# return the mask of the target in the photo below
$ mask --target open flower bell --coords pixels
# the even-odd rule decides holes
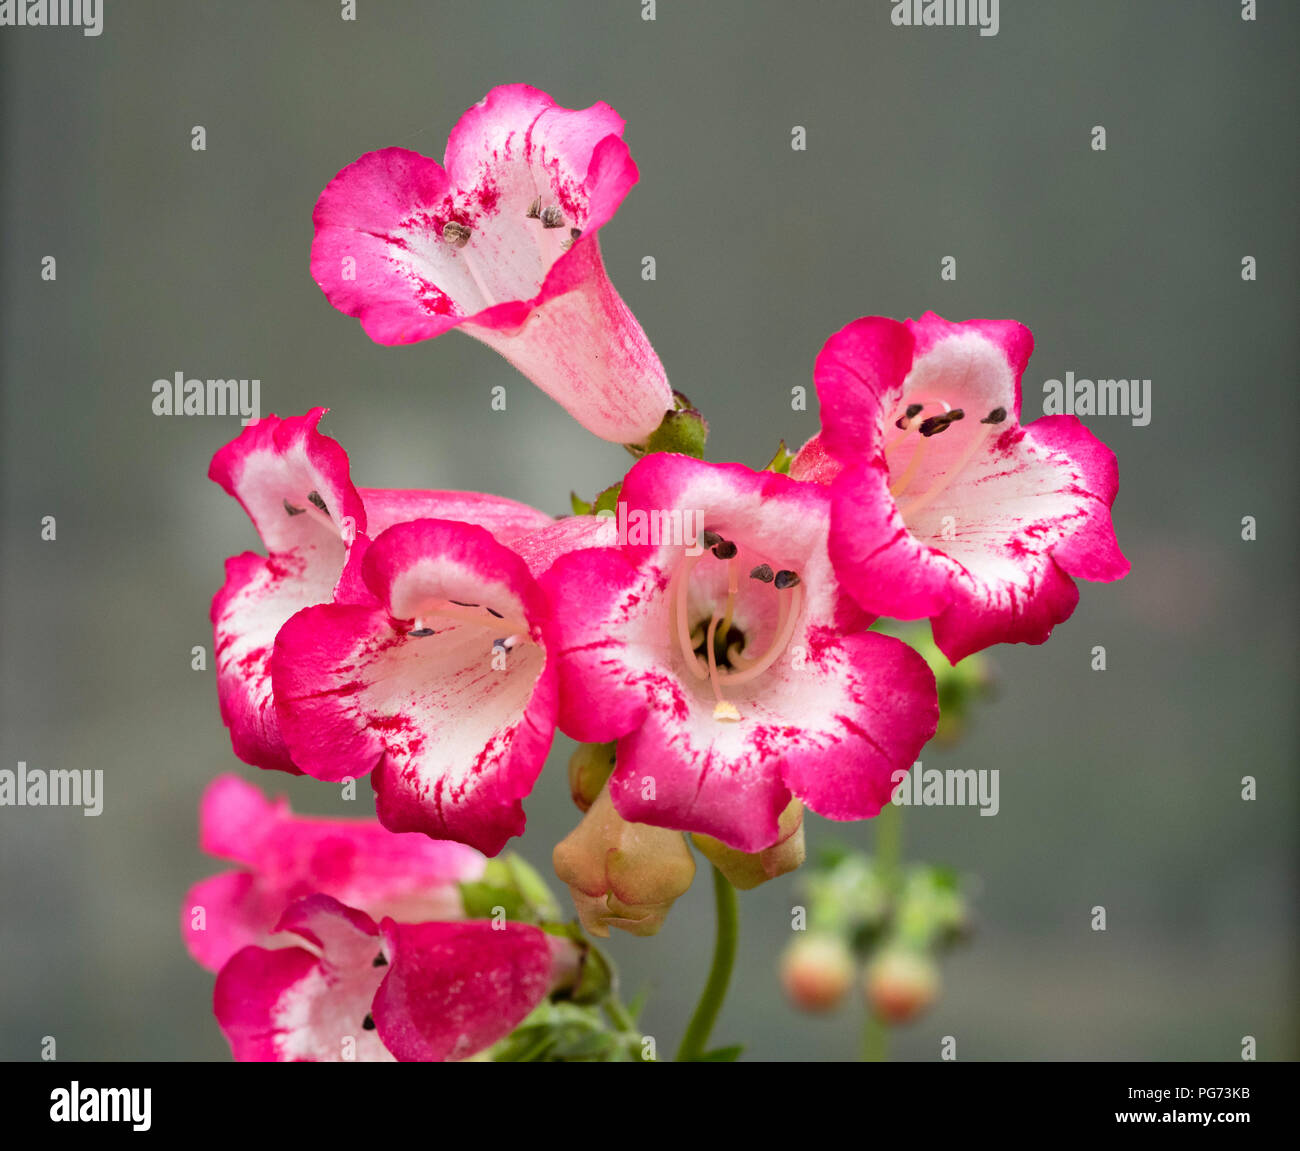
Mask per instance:
[[[733,464],[710,464],[679,455],[654,454],[636,463],[623,484],[619,516],[625,538],[615,547],[578,550],[560,558],[542,580],[552,602],[565,606],[553,616],[553,645],[560,658],[560,728],[581,742],[617,741],[617,765],[608,785],[615,808],[630,821],[707,834],[742,852],[760,852],[783,838],[778,822],[794,795],[821,815],[840,820],[871,817],[890,797],[892,771],[908,766],[934,730],[937,712],[933,675],[917,652],[890,637],[861,630],[871,621],[842,593],[827,552],[829,497],[825,488]]]
[[[331,181],[316,203],[312,274],[334,307],[359,319],[372,340],[403,345],[459,328],[494,348],[594,434],[618,443],[642,444],[674,404],[664,370],[641,328],[606,276],[596,233],[612,217],[639,174],[621,137],[624,121],[603,102],[584,110],[566,110],[538,89],[516,84],[496,88],[462,117],[450,134],[443,165],[405,148],[389,148],[364,155]]]
[[[1021,379],[1034,344],[1028,329],[1012,321],[975,320],[954,324],[931,313],[905,324],[877,317],[861,318],[834,335],[819,354],[815,372],[823,425],[820,437],[804,447],[791,465],[791,475],[831,484],[833,504],[830,546],[839,579],[866,611],[901,619],[933,618],[934,641],[953,662],[996,642],[1041,643],[1078,603],[1074,577],[1102,581],[1121,579],[1129,570],[1114,535],[1110,512],[1118,487],[1115,456],[1073,416],[1052,416],[1021,425]]]

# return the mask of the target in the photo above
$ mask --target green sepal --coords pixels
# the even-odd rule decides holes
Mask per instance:
[[[789,452],[786,443],[782,438],[774,455],[767,465],[762,470],[788,475],[791,462],[795,457],[795,453]]]

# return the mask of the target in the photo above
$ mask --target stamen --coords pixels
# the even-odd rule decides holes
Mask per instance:
[[[728,563],[728,596],[720,630],[725,641],[731,630],[732,619],[739,587],[739,562],[733,558]]]
[[[928,418],[920,423],[919,432],[925,438],[946,431],[949,425],[964,418],[964,411],[960,409],[953,409],[941,415]]]
[[[909,430],[911,422],[923,409],[925,405],[918,403],[914,403],[908,405],[903,416],[898,418],[895,422],[895,426],[902,430]]]
[[[795,572],[791,570],[782,570],[776,573],[774,580],[774,584],[777,590],[784,590],[791,587],[797,586],[801,581],[799,575]]]
[[[377,968],[380,967],[385,966],[389,963],[383,953],[381,951],[372,962],[372,966]]]
[[[921,438],[903,473],[898,480],[890,485],[890,492],[895,498],[907,488],[918,470],[928,442],[928,438]]]
[[[362,1023],[363,1030],[370,1031],[375,1030],[376,1026],[372,1014],[368,1013]]]
[[[543,227],[547,229],[552,229],[564,226],[565,220],[561,209],[556,205],[550,205],[541,213],[541,219]]]
[[[443,239],[458,249],[466,246],[472,235],[472,229],[463,224],[456,221],[449,221],[443,225],[442,233]]]
[[[722,542],[722,538],[717,532],[706,529],[701,535],[701,540],[706,547],[711,548]]]
[[[532,202],[526,212],[526,218],[538,219],[541,215],[541,197],[539,194]]]
[[[796,584],[787,596],[783,594],[779,596],[783,612],[777,635],[767,651],[755,662],[739,672],[731,674],[718,674],[722,685],[735,686],[750,682],[769,668],[782,653],[789,643],[798,621],[803,592],[801,584]]]
[[[419,636],[434,634],[428,625],[431,618],[437,617],[449,619],[458,622],[484,626],[491,622],[489,618],[504,622],[510,630],[510,634],[517,634],[525,640],[529,637],[530,631],[527,624],[521,619],[516,619],[504,616],[490,609],[484,609],[477,606],[453,605],[454,601],[445,601],[445,605],[436,606],[426,611],[424,615],[413,620],[416,628],[406,634]],[[480,614],[486,610],[488,615]]]
[[[1006,409],[1002,407],[997,407],[989,412],[987,416],[979,422],[985,424],[998,424],[1004,421],[1007,415]]]
[[[738,547],[735,543],[724,539],[711,549],[714,556],[723,560],[729,560],[735,557],[738,551]]]
[[[773,569],[768,564],[764,563],[757,566],[750,571],[750,578],[766,583],[771,583],[774,579]]]
[[[901,429],[900,433],[889,438],[885,443],[884,448],[886,452],[890,451],[906,438],[913,428],[913,422],[925,407],[932,405],[940,405],[945,413],[951,410],[951,405],[941,399],[923,397],[909,405],[901,419],[895,421],[895,426]]]
[[[700,556],[688,556],[678,568],[673,577],[674,585],[670,588],[669,599],[673,609],[674,634],[687,666],[696,679],[708,678],[708,671],[701,666],[695,652],[688,620],[689,596],[689,582],[692,571]]]
[[[301,507],[297,507],[293,505],[284,497],[283,502],[284,509],[290,517],[294,516],[304,514],[306,509]]]
[[[900,508],[900,513],[905,522],[925,508],[943,493],[962,472],[975,454],[986,441],[996,424],[981,419],[981,426],[963,452],[945,472],[941,479],[929,490],[907,506]]]

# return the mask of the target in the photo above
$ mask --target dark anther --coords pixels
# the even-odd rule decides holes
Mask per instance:
[[[368,1013],[363,1021],[363,1030],[370,1031],[375,1030],[376,1026],[372,1015]]]
[[[472,235],[472,230],[467,226],[455,221],[449,221],[443,226],[442,233],[443,239],[457,248],[463,248],[468,242]]]
[[[717,533],[707,529],[701,534],[701,539],[705,546],[711,548],[722,542],[722,537]]]
[[[736,556],[739,547],[733,542],[724,539],[712,548],[712,553],[718,558],[724,560],[728,560]]]
[[[328,516],[329,510],[323,498],[315,490],[308,493],[308,500],[321,511]]]
[[[484,610],[487,610],[489,614],[498,619],[503,619],[504,617],[502,614],[489,607]]]
[[[572,227],[570,230],[570,236],[572,241],[578,240],[582,234],[582,230],[576,227]]]
[[[305,508],[293,506],[286,498],[283,502],[284,509],[291,517],[305,513]]]
[[[499,650],[508,651],[507,643],[508,637],[501,637],[493,640],[492,646],[494,650],[501,649]]]
[[[555,205],[550,205],[542,212],[541,219],[544,228],[551,229],[562,227],[565,222],[563,214],[560,208]]]
[[[382,952],[376,956],[371,965],[376,968],[386,966],[388,962]]]
[[[920,413],[923,409],[924,405],[919,403],[912,403],[906,408],[904,416],[895,421],[895,426],[901,429],[905,429],[912,419]]]
[[[998,407],[989,412],[988,416],[979,422],[986,424],[997,424],[1003,422],[1006,418],[1007,413],[1004,407]]]
[[[474,608],[480,606],[477,604],[451,600],[449,602],[457,606],[463,606],[469,608]]]
[[[928,418],[922,422],[919,429],[922,436],[928,437],[945,431],[950,424],[964,418],[964,411],[960,409],[954,409],[943,414]]]
[[[765,583],[771,583],[774,579],[773,569],[768,564],[764,563],[753,568],[750,573],[750,578],[758,580]]]
[[[782,570],[775,573],[774,584],[777,590],[784,590],[796,586],[801,582],[799,575],[795,572],[791,570]]]
[[[526,218],[540,218],[541,214],[541,198],[539,194],[531,203],[526,213]]]
[[[406,633],[412,637],[418,637],[422,638],[434,634],[433,629],[426,627],[414,629]]]

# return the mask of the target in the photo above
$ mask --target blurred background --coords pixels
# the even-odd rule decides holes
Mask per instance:
[[[0,808],[0,1059],[34,1060],[51,1034],[61,1059],[228,1059],[210,1009],[212,977],[190,962],[178,938],[178,906],[190,883],[223,867],[196,850],[196,802],[213,776],[233,769],[308,813],[372,813],[368,785],[349,806],[334,787],[239,765],[219,717],[212,671],[191,671],[226,556],[260,545],[242,510],[205,477],[211,453],[240,432],[238,418],[153,416],[151,383],[173,375],[260,378],[263,413],[332,408],[321,429],[346,446],[359,485],[490,490],[557,512],[618,478],[629,462],[620,448],[597,442],[489,349],[458,334],[403,348],[380,348],[328,304],[308,274],[312,206],[325,183],[362,152],[397,144],[439,157],[458,114],[498,83],[528,81],[570,108],[608,100],[622,115],[641,179],[601,238],[610,275],[652,338],[671,378],[712,420],[710,457],[763,466],[780,436],[797,445],[818,428],[817,413],[789,407],[828,334],[861,314],[1015,317],[1033,329],[1037,347],[1024,381],[1024,419],[1040,415],[1044,379],[1077,376],[1151,379],[1150,426],[1113,415],[1086,420],[1121,461],[1115,526],[1134,570],[1121,585],[1083,585],[1079,609],[1046,646],[995,649],[998,690],[954,750],[926,749],[925,766],[1001,770],[1001,810],[907,809],[906,856],[951,864],[974,884],[977,936],[945,961],[943,1001],[897,1037],[896,1058],[934,1060],[947,1034],[965,1060],[1234,1060],[1250,1034],[1263,1060],[1297,1057],[1296,511],[1296,9],[1265,0],[1248,23],[1237,0],[1003,0],[998,30],[893,27],[888,0],[672,2],[644,21],[642,0],[359,2],[351,23],[336,0],[270,3],[110,2],[99,38],[71,28],[0,28],[0,366],[3,372],[0,767],[103,769],[105,810]],[[810,1019],[784,1005],[775,974],[797,896],[796,875],[742,896],[742,941],[735,982],[714,1042],[746,1041],[751,1059],[824,1060],[855,1056],[860,1011]],[[713,934],[710,886],[704,869],[657,938],[611,941],[629,992],[649,988],[644,1029],[674,1047],[706,972]],[[561,737],[528,808],[522,853],[549,872],[550,847],[574,825]],[[809,845],[871,846],[872,826],[809,819]],[[489,410],[493,386],[507,387],[507,412]],[[1107,907],[1108,931],[1090,930],[1093,906]],[[1093,646],[1107,648],[1107,671],[1091,670]],[[206,128],[207,151],[190,149],[193,126]],[[1257,779],[1258,799],[1241,800],[1244,775]]]

